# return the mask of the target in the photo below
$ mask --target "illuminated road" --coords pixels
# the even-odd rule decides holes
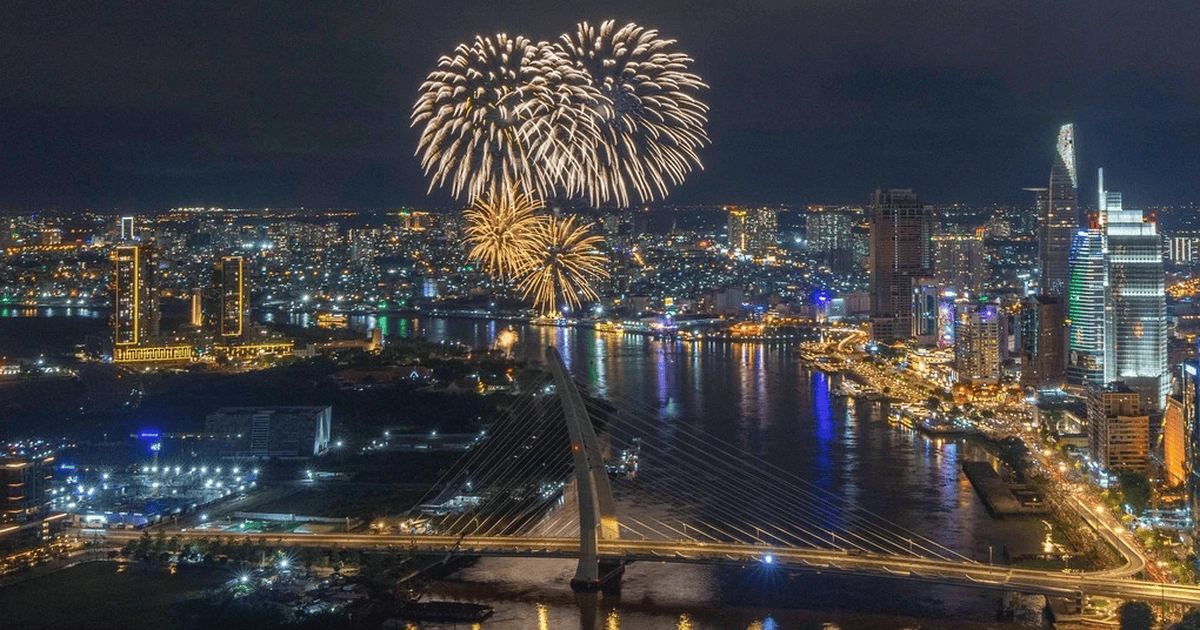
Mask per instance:
[[[755,545],[663,540],[619,540],[598,542],[601,556],[629,561],[650,561],[741,566],[774,566],[784,570],[880,577],[1028,593],[1073,597],[1083,595],[1200,606],[1200,586],[1156,583],[1130,578],[1142,568],[1135,563],[1116,569],[1081,574],[1020,569],[972,562],[870,554],[852,554],[841,551]],[[576,558],[579,554],[579,540],[574,538],[489,537],[421,535],[325,534],[266,534],[248,537],[262,544],[386,550],[390,549],[486,556]],[[225,537],[243,540],[248,535],[211,530],[174,531],[186,538]],[[139,537],[140,531],[110,531],[107,536],[113,541]]]

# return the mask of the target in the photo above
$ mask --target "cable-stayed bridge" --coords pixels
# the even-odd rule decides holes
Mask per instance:
[[[462,555],[578,558],[573,588],[584,590],[617,588],[627,562],[652,561],[762,567],[767,569],[857,575],[1080,598],[1089,595],[1200,605],[1200,586],[1154,583],[1134,578],[1145,569],[1145,559],[1120,531],[1077,502],[1079,514],[1126,558],[1123,567],[1084,573],[1019,569],[981,562],[821,488],[738,447],[719,440],[687,424],[663,420],[655,402],[633,400],[609,393],[603,401],[581,393],[554,348],[546,349],[549,373],[521,380],[513,403],[504,410],[487,435],[446,473],[420,507],[431,533],[392,535],[364,534],[305,534],[269,535],[270,540],[292,545],[392,548]],[[215,532],[192,530],[185,536],[212,536]]]

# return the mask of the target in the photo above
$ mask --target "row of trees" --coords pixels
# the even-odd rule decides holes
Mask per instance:
[[[121,556],[147,562],[166,562],[174,558],[187,561],[228,562],[250,565],[287,558],[291,567],[308,569],[323,567],[336,569],[357,568],[362,573],[382,573],[389,566],[404,562],[412,556],[404,550],[382,554],[372,552],[330,548],[300,547],[292,549],[270,544],[264,537],[256,541],[248,537],[236,540],[224,537],[185,539],[177,534],[169,537],[161,529],[155,536],[146,531],[137,539],[128,541],[119,552]]]

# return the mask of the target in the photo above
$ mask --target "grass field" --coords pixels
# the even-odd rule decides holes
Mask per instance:
[[[171,627],[171,605],[187,594],[219,586],[231,578],[230,571],[222,569],[184,566],[174,573],[164,570],[144,569],[139,565],[95,561],[0,589],[0,609],[3,613],[2,627],[27,630],[45,628],[146,629]]]

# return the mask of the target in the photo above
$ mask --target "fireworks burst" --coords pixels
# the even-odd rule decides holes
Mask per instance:
[[[510,327],[499,332],[495,339],[495,347],[504,352],[506,357],[511,357],[511,352],[513,347],[519,340],[519,336],[517,332]]]
[[[413,126],[424,123],[417,152],[427,175],[432,175],[430,189],[449,183],[453,196],[460,197],[463,193],[472,200],[490,191],[502,180],[514,181],[525,190],[539,190],[542,184],[534,175],[528,150],[531,120],[545,112],[549,102],[549,91],[541,71],[539,48],[525,38],[498,34],[493,37],[478,36],[472,45],[459,44],[453,56],[443,56],[421,87],[412,117]]]
[[[502,278],[513,278],[533,261],[532,248],[539,224],[544,220],[535,213],[543,207],[541,203],[529,195],[521,192],[515,184],[507,183],[498,190],[493,190],[478,198],[464,214],[466,221],[465,237],[471,248],[468,253],[469,258],[480,261],[486,271]]]
[[[562,218],[551,216],[544,216],[534,232],[537,237],[532,248],[533,261],[518,278],[518,285],[525,299],[533,298],[534,308],[543,313],[556,313],[561,303],[577,308],[582,301],[599,299],[591,283],[609,276],[605,266],[606,258],[599,250],[603,243],[601,238],[591,233],[592,224],[578,225],[575,217]]]
[[[682,52],[673,52],[676,40],[660,39],[657,31],[630,23],[618,29],[610,19],[596,28],[585,22],[578,25],[575,35],[564,35],[558,43],[545,49],[545,55],[556,60],[549,67],[557,67],[568,84],[576,77],[584,77],[593,97],[590,107],[571,107],[579,98],[561,99],[569,105],[559,117],[586,116],[586,120],[575,123],[577,140],[565,147],[573,157],[551,163],[574,166],[577,171],[567,191],[582,193],[594,205],[611,200],[627,206],[632,192],[645,201],[666,196],[668,185],[681,183],[692,168],[702,168],[696,151],[710,141],[704,129],[708,108],[696,95],[708,86],[697,75],[688,71],[692,59]]]

